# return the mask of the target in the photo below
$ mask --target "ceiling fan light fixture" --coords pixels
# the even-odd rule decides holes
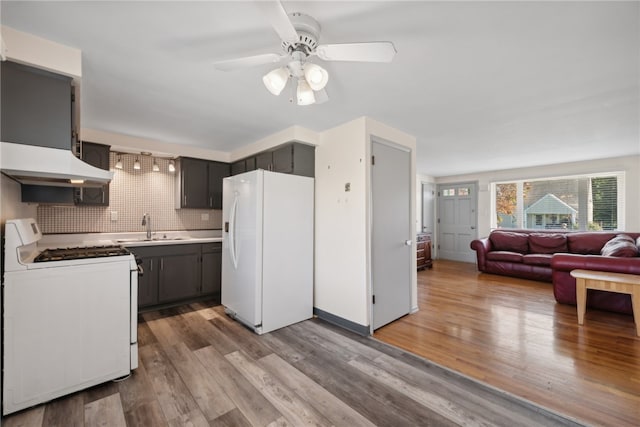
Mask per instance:
[[[281,67],[273,70],[266,74],[263,78],[263,82],[268,90],[274,95],[278,96],[282,91],[286,85],[289,78],[289,72],[285,67]]]
[[[328,81],[328,74],[326,70],[318,65],[313,63],[306,63],[304,66],[304,72],[305,78],[309,86],[315,91],[322,90],[326,85]]]
[[[298,80],[297,93],[297,104],[302,106],[306,105],[310,105],[315,103],[315,96],[313,91],[309,84],[305,79],[302,78]]]

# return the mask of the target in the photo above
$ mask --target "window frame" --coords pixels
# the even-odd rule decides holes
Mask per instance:
[[[626,173],[623,171],[612,171],[608,172],[588,173],[581,174],[558,176],[544,176],[533,178],[525,178],[498,180],[490,182],[490,209],[491,213],[490,220],[490,230],[499,229],[496,208],[497,196],[496,198],[497,185],[504,184],[516,184],[517,190],[517,204],[515,214],[517,223],[521,225],[516,229],[524,229],[524,216],[523,187],[525,182],[563,180],[582,179],[589,179],[607,177],[617,177],[617,190],[616,211],[617,226],[615,231],[625,231],[625,177]],[[566,231],[588,231],[590,230],[575,229]],[[534,228],[525,228],[529,230],[537,230]]]

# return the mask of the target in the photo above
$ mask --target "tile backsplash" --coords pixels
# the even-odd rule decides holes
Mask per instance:
[[[169,172],[169,159],[155,158],[160,170],[156,172],[152,170],[154,157],[129,154],[118,154],[111,152],[110,157],[110,169],[115,172],[114,177],[110,184],[110,206],[60,206],[40,204],[37,209],[37,218],[43,233],[130,232],[144,231],[141,221],[144,214],[150,213],[153,230],[177,231],[184,230],[221,229],[222,211],[205,209],[175,209],[175,180],[179,179],[176,173]],[[118,156],[123,161],[123,169],[114,169]],[[133,166],[136,158],[141,162],[141,170],[134,170]]]

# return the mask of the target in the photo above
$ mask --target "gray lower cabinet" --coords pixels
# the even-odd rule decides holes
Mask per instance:
[[[138,279],[138,307],[146,309],[157,306],[168,305],[175,303],[183,303],[211,296],[216,301],[220,302],[221,262],[221,243],[209,243],[207,244],[189,244],[131,247],[129,248],[141,262],[144,273]]]
[[[217,303],[221,303],[221,279],[222,247],[222,243],[209,243],[202,245],[202,290],[203,294],[211,294]]]
[[[160,260],[159,283],[159,302],[163,303],[176,301],[198,296],[201,294],[201,267],[200,263],[201,251],[200,245],[181,245],[175,247],[171,255],[163,256]]]

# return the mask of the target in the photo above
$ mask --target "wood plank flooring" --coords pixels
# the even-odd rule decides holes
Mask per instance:
[[[630,316],[588,309],[584,326],[578,326],[576,307],[558,304],[554,301],[551,284],[478,273],[474,264],[437,260],[432,270],[418,272],[419,311],[378,330],[374,335],[378,339],[420,355],[436,363],[590,424],[608,426],[640,426],[640,338],[636,337],[634,319]]]
[[[318,320],[309,320],[259,337],[226,316],[221,307],[211,307],[203,302],[186,306],[147,313],[142,316],[139,327],[139,367],[128,379],[103,384],[3,418],[3,427],[24,426],[299,426],[305,425],[362,427],[377,426],[515,426],[573,426],[577,423],[513,398],[509,395],[439,367],[423,359],[369,337],[360,337]]]

